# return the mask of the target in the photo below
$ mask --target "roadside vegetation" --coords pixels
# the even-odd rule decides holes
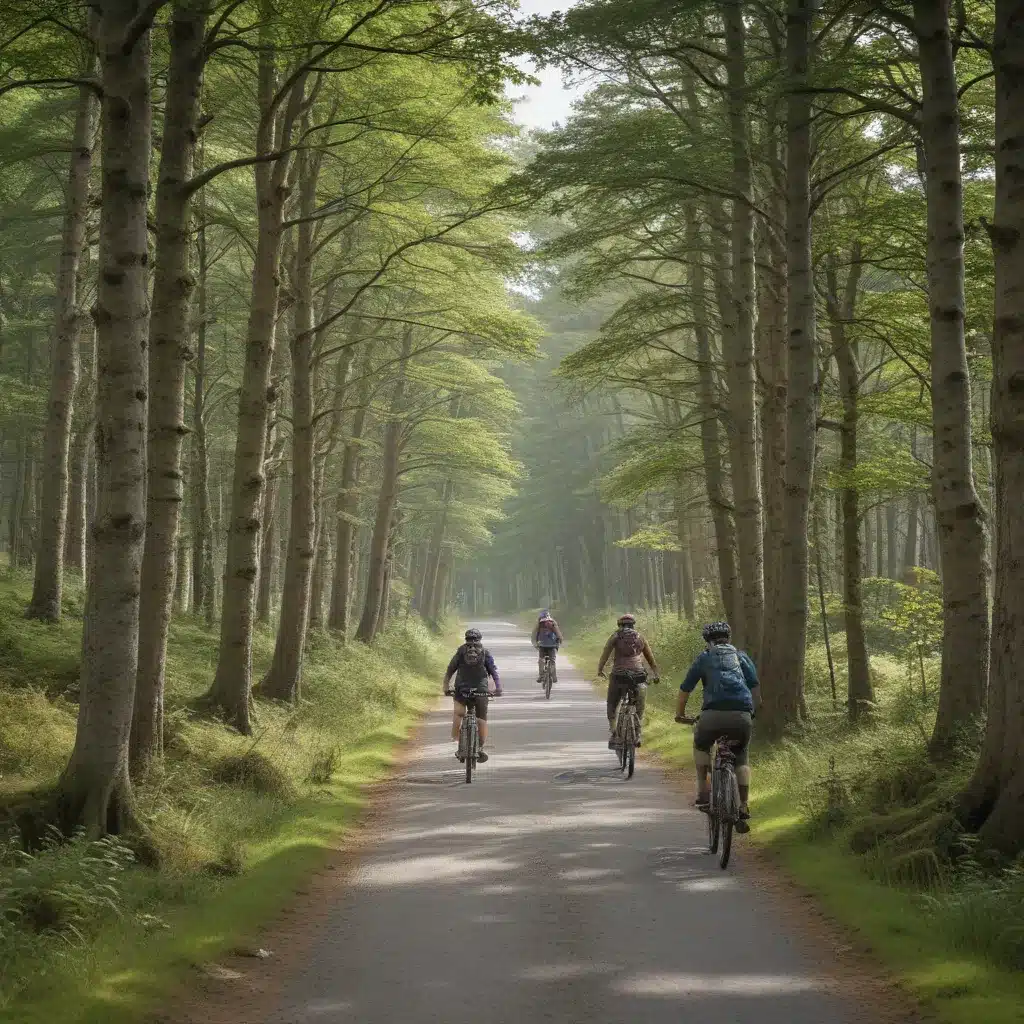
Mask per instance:
[[[415,618],[394,620],[373,645],[343,645],[324,630],[310,635],[303,699],[295,705],[258,701],[249,737],[205,716],[200,699],[217,650],[216,635],[199,619],[184,615],[173,622],[168,645],[165,757],[138,780],[137,799],[147,838],[145,846],[117,837],[64,836],[46,822],[21,820],[22,833],[8,828],[0,843],[0,1018],[22,1022],[132,1020],[191,971],[226,951],[246,944],[266,918],[290,901],[295,890],[358,817],[370,783],[382,777],[415,719],[434,699],[445,656],[436,638]],[[31,816],[39,806],[25,795],[52,788],[74,744],[81,620],[71,609],[58,628],[19,618],[32,581],[24,572],[0,576],[0,801]],[[262,671],[272,658],[274,633],[262,628],[255,634],[254,667]],[[21,837],[25,832],[37,837],[27,850]],[[68,610],[81,598],[72,586]]]
[[[957,798],[972,773],[974,752],[969,744],[940,766],[929,756],[927,743],[936,713],[939,660],[934,648],[919,652],[898,617],[882,615],[884,608],[867,619],[872,642],[871,672],[876,696],[870,721],[853,726],[840,700],[833,700],[827,653],[820,624],[807,649],[806,720],[783,741],[754,740],[751,835],[744,839],[767,851],[910,992],[931,1005],[952,1024],[1007,1024],[1019,1020],[1024,992],[1024,873],[1020,862],[990,853],[956,820]],[[704,589],[697,596],[700,618],[690,621],[669,614],[641,613],[638,626],[649,638],[662,671],[661,685],[649,687],[644,747],[681,774],[672,776],[689,796],[692,789],[692,730],[673,722],[681,677],[703,646],[700,625],[721,615],[714,594]],[[615,609],[559,621],[568,632],[568,656],[587,677],[593,677],[601,648],[614,627]],[[830,635],[838,694],[843,694],[845,638],[841,632]],[[870,579],[868,589],[890,589],[889,581]],[[932,612],[938,609],[934,592],[929,599]]]

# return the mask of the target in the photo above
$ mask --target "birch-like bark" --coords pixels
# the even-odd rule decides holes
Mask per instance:
[[[182,449],[187,432],[184,404],[187,362],[191,359],[190,302],[195,283],[191,267],[191,194],[189,190],[197,138],[201,88],[205,57],[206,0],[175,0],[169,24],[170,50],[162,141],[155,202],[156,256],[149,338],[149,380],[147,522],[142,577],[138,671],[132,733],[131,762],[137,772],[162,755],[166,649],[173,606],[180,511],[184,500]]]
[[[141,10],[137,0],[105,0],[100,4],[98,39],[102,84],[102,195],[99,240],[98,289],[94,313],[97,330],[97,501],[85,612],[81,690],[75,747],[58,785],[58,815],[66,830],[81,825],[90,836],[122,832],[133,823],[133,802],[128,770],[129,743],[138,656],[139,598],[145,525],[148,284],[147,203],[151,131],[149,31],[143,31],[128,49],[124,39]]]
[[[250,719],[254,594],[258,571],[267,428],[270,410],[276,396],[270,386],[280,288],[280,257],[290,157],[284,156],[254,166],[258,207],[257,236],[243,374],[239,403],[218,663],[209,699],[231,725],[244,734],[251,733]],[[260,120],[257,133],[256,154],[265,155],[288,148],[305,90],[305,78],[301,75],[293,86],[283,112],[272,104],[276,89],[275,55],[271,47],[266,45],[260,55],[259,78]]]
[[[931,328],[931,382],[933,433],[933,485],[943,597],[943,641],[939,707],[931,742],[933,752],[940,756],[951,749],[962,729],[983,712],[988,682],[989,654],[989,618],[986,516],[975,488],[972,463],[971,390],[965,343],[964,238],[959,109],[949,21],[950,0],[914,0],[914,19],[922,83],[921,133],[924,146],[927,217],[927,275]]]
[[[42,465],[43,472],[33,592],[27,611],[28,617],[53,622],[60,621],[69,492],[69,453],[73,423],[74,401],[80,366],[80,322],[84,315],[78,297],[79,268],[86,241],[89,207],[89,186],[99,104],[96,92],[91,86],[82,86],[79,92],[69,169],[60,254],[56,280],[56,299],[57,311],[53,347],[48,412],[43,438]]]
[[[762,639],[764,604],[762,511],[758,452],[755,371],[755,261],[752,171],[749,146],[749,113],[747,101],[744,8],[743,0],[724,0],[728,116],[732,165],[732,199],[730,218],[731,281],[734,314],[732,329],[724,332],[723,345],[729,391],[730,455],[742,599],[742,615],[734,639],[757,659]]]

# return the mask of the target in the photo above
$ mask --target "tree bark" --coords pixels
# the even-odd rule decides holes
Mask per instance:
[[[251,732],[250,718],[254,593],[259,567],[261,508],[265,484],[264,465],[268,419],[276,394],[269,385],[280,291],[280,256],[290,157],[283,156],[254,166],[258,209],[258,236],[252,276],[251,302],[246,341],[246,355],[239,404],[218,663],[209,699],[228,722],[245,735]],[[276,82],[274,51],[268,46],[261,51],[259,74],[260,119],[255,153],[267,156],[290,145],[293,128],[305,90],[304,76],[292,86],[285,111],[280,116],[274,101]]]
[[[975,488],[972,463],[971,393],[964,332],[964,238],[958,98],[949,22],[950,0],[913,0],[922,84],[921,130],[926,160],[927,254],[932,356],[933,484],[943,592],[943,641],[939,709],[931,741],[933,754],[947,753],[963,729],[984,710],[988,681],[989,651],[988,565],[985,514]]]
[[[731,329],[724,332],[724,352],[729,390],[730,454],[742,600],[742,614],[735,640],[757,659],[762,641],[764,602],[762,508],[757,438],[754,301],[755,285],[755,253],[753,231],[753,191],[748,132],[749,114],[747,103],[745,32],[742,0],[725,0],[723,7],[725,22],[727,97],[733,181],[730,224],[733,318]]]
[[[989,711],[981,755],[965,800],[966,817],[986,842],[1012,856],[1024,850],[1024,680],[1020,671],[1024,660],[1024,518],[1020,498],[1024,490],[1024,162],[1024,6],[1017,0],[996,0],[993,60],[996,79],[996,191],[994,219],[990,231],[995,258],[995,316],[993,337],[992,448],[995,477],[995,521],[996,546]]]
[[[70,466],[69,504],[65,542],[65,569],[77,573],[84,582],[86,574],[86,554],[90,504],[89,484],[94,430],[96,371],[95,346],[95,330],[91,317],[83,317],[79,322],[81,370],[75,402],[77,423],[69,456]]]
[[[722,466],[718,411],[720,407],[715,391],[706,298],[706,276],[701,247],[702,239],[695,212],[690,211],[687,223],[687,248],[697,254],[690,271],[693,296],[694,332],[696,342],[700,404],[703,414],[701,422],[701,440],[706,488],[713,518],[720,591],[726,616],[731,622],[735,622],[740,609],[740,584],[738,575],[736,533],[732,514],[733,506],[726,492],[725,477]]]
[[[97,330],[97,505],[86,602],[80,701],[75,745],[58,787],[58,815],[65,830],[82,825],[89,836],[123,832],[134,823],[128,756],[138,655],[139,599],[145,526],[148,281],[147,201],[151,127],[149,30],[142,32],[129,49],[123,42],[140,11],[137,0],[102,0],[98,36],[102,73],[102,199],[99,238],[98,290],[94,314]]]
[[[856,345],[848,336],[847,327],[855,313],[858,287],[861,270],[859,246],[855,245],[844,289],[841,296],[835,258],[829,257],[826,264],[827,301],[832,345],[837,363],[843,413],[840,435],[840,471],[843,482],[841,489],[843,585],[844,617],[847,642],[847,708],[851,721],[856,721],[872,707],[874,700],[863,622],[862,587],[862,564],[859,495],[855,482],[859,420],[860,370]]]
[[[370,544],[366,589],[363,612],[355,638],[365,643],[371,642],[375,634],[383,596],[391,526],[399,489],[399,465],[403,440],[404,423],[401,418],[404,401],[407,365],[412,345],[412,330],[406,328],[401,349],[399,376],[393,391],[388,421],[384,426],[381,478],[374,528]]]
[[[778,733],[799,720],[801,707],[808,612],[808,549],[810,500],[815,457],[818,390],[814,274],[812,259],[812,213],[810,178],[812,153],[810,93],[805,89],[810,64],[814,0],[789,0],[787,15],[787,75],[790,83],[787,101],[787,199],[786,208],[788,365],[784,521],[781,542],[780,590],[765,633],[764,675],[774,682],[765,693],[763,717],[767,730]]]
[[[131,766],[136,773],[162,754],[166,648],[173,606],[180,511],[183,503],[182,446],[187,432],[184,404],[187,363],[192,355],[190,344],[190,302],[195,283],[191,268],[191,194],[189,187],[197,138],[201,88],[205,57],[206,0],[175,0],[169,25],[170,51],[161,152],[155,201],[156,255],[149,337],[149,385],[147,515],[140,612],[139,659],[131,743]]]
[[[43,481],[33,592],[27,612],[28,617],[53,622],[60,621],[69,491],[69,451],[72,432],[74,401],[80,366],[80,321],[83,316],[78,297],[79,268],[86,241],[89,206],[89,183],[99,104],[96,92],[90,86],[82,86],[79,91],[69,170],[60,255],[56,283],[57,312],[47,419],[44,432],[42,457]]]
[[[299,156],[299,216],[302,222],[297,227],[294,283],[294,328],[290,344],[291,360],[292,427],[291,436],[291,494],[288,543],[283,582],[281,612],[272,663],[260,687],[261,696],[294,703],[300,695],[302,666],[309,619],[310,593],[315,555],[314,416],[312,364],[314,334],[313,285],[313,222],[320,163],[318,156],[307,151]]]

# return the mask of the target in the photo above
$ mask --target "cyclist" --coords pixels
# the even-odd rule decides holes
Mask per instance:
[[[597,670],[598,677],[603,678],[605,664],[614,653],[611,676],[608,684],[606,705],[610,734],[608,743],[609,749],[615,749],[615,730],[617,710],[620,700],[629,687],[635,686],[637,690],[637,709],[640,721],[643,722],[646,699],[646,682],[647,674],[644,668],[645,659],[653,674],[653,682],[658,683],[659,670],[647,639],[635,629],[636,618],[627,612],[617,619],[617,629],[609,638],[602,653]],[[638,736],[637,746],[642,745]]]
[[[558,647],[564,640],[557,623],[545,608],[540,614],[532,635],[532,643],[539,652],[537,683],[542,683],[543,664],[545,657],[550,656],[552,660],[553,676],[553,682],[557,682],[557,673],[555,669],[555,658]]]
[[[721,736],[730,740],[736,757],[736,774],[740,797],[740,818],[736,830],[742,833],[749,831],[749,792],[751,773],[748,761],[748,751],[754,714],[761,703],[759,680],[752,658],[731,644],[731,628],[727,622],[718,621],[706,625],[701,632],[707,645],[691,666],[681,686],[676,720],[688,724],[698,723],[694,733],[694,762],[697,782],[696,807],[706,811],[710,801],[709,773],[711,765],[710,748]],[[686,716],[687,703],[698,682],[703,682],[703,706],[698,720]]]
[[[489,697],[489,678],[494,682],[494,696],[501,696],[502,690],[498,673],[492,655],[482,644],[482,633],[476,629],[468,629],[465,634],[465,643],[458,648],[448,665],[443,679],[443,692],[445,696],[454,696],[453,710],[452,739],[458,742],[463,719],[470,701],[474,703],[477,719],[479,737],[478,762],[483,763],[489,759],[484,750],[487,734],[487,721]],[[454,693],[449,684],[453,674],[455,678]]]

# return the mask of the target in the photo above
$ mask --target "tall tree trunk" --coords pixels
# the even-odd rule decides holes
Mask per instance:
[[[755,370],[755,327],[754,323],[755,257],[753,230],[753,187],[748,133],[750,120],[747,102],[744,8],[743,0],[724,0],[728,113],[733,176],[730,233],[734,317],[731,330],[724,331],[724,352],[729,389],[730,451],[743,612],[735,639],[757,658],[762,638],[764,603],[762,509],[758,460]]]
[[[896,579],[899,574],[898,531],[898,510],[895,503],[889,502],[886,507],[886,524],[887,576],[891,579]]]
[[[384,427],[381,478],[374,528],[370,544],[366,590],[363,612],[356,636],[358,640],[368,644],[374,637],[384,591],[385,576],[392,519],[397,501],[399,486],[399,471],[404,425],[401,419],[406,382],[407,364],[412,346],[412,330],[405,329],[401,351],[399,377],[394,387],[388,420]]]
[[[140,612],[139,658],[131,744],[131,765],[137,772],[162,754],[166,648],[173,606],[176,557],[180,512],[184,498],[182,471],[182,445],[186,433],[184,402],[187,363],[190,358],[190,301],[195,282],[191,270],[191,179],[196,141],[205,53],[206,0],[175,0],[169,25],[170,49],[162,143],[155,202],[156,258],[150,326],[147,515]]]
[[[208,625],[213,623],[215,611],[214,536],[209,484],[210,475],[208,443],[206,425],[206,342],[208,323],[208,266],[205,189],[199,195],[200,222],[197,234],[198,275],[196,329],[196,354],[193,366],[194,380],[191,482],[193,493],[193,522],[192,589],[194,610],[204,612]]]
[[[786,57],[789,92],[787,99],[787,201],[786,205],[787,267],[788,378],[785,475],[785,516],[781,541],[780,587],[777,604],[765,633],[765,675],[774,682],[766,690],[763,715],[767,729],[777,733],[798,721],[801,706],[808,611],[808,557],[809,513],[815,456],[818,389],[814,276],[811,248],[812,216],[810,177],[812,152],[810,95],[805,89],[811,57],[814,0],[788,0]]]
[[[76,572],[84,582],[86,573],[86,554],[90,504],[90,469],[92,462],[92,442],[94,434],[95,396],[96,381],[95,330],[91,317],[82,317],[79,322],[81,372],[75,400],[78,420],[69,456],[71,481],[69,493],[69,505],[65,543],[65,569]]]
[[[994,221],[990,229],[995,257],[996,282],[991,412],[995,485],[996,548],[989,711],[981,755],[965,801],[966,816],[985,841],[1010,855],[1024,851],[1024,679],[1020,670],[1024,662],[1024,511],[1019,500],[1024,491],[1024,238],[1024,8],[1019,0],[996,0],[993,59],[996,76],[996,191]]]
[[[60,620],[68,507],[69,451],[72,431],[74,398],[79,376],[80,321],[83,316],[78,297],[79,268],[86,240],[89,205],[89,186],[99,104],[95,89],[84,85],[79,91],[69,170],[60,255],[56,283],[56,317],[48,411],[43,440],[43,485],[33,590],[27,616],[55,623]]]
[[[369,375],[367,366],[353,418],[350,435],[345,445],[342,466],[335,541],[335,559],[329,619],[329,627],[340,632],[343,638],[347,637],[354,589],[354,548],[358,536],[356,523],[359,507],[359,482],[363,433],[365,425],[369,395]]]
[[[985,514],[975,488],[972,463],[971,393],[964,332],[964,238],[958,98],[949,22],[950,0],[914,0],[914,14],[922,82],[921,130],[925,153],[928,237],[927,256],[932,355],[933,483],[943,591],[943,641],[939,707],[931,744],[933,753],[940,756],[949,750],[962,730],[984,710],[988,682],[989,648],[988,564]]]
[[[704,413],[701,423],[701,439],[706,488],[713,518],[720,591],[726,616],[735,623],[740,610],[740,583],[738,574],[736,535],[732,503],[726,492],[725,475],[722,466],[718,411],[720,407],[715,391],[706,297],[707,286],[705,268],[701,253],[702,235],[696,220],[696,214],[690,210],[687,222],[687,248],[698,254],[690,269],[693,296],[694,334],[696,340],[700,405]]]
[[[149,30],[133,33],[135,18],[146,15],[137,0],[102,0],[98,36],[102,73],[102,197],[99,242],[98,287],[94,316],[97,328],[97,427],[98,495],[85,614],[80,702],[75,746],[58,788],[58,815],[66,830],[81,825],[90,836],[121,832],[132,825],[133,809],[128,757],[138,653],[139,599],[145,526],[148,281],[147,201],[151,131]]]
[[[855,481],[859,420],[860,370],[855,343],[847,335],[847,325],[854,318],[861,268],[859,246],[855,244],[842,296],[840,292],[835,258],[830,255],[826,264],[827,300],[832,344],[837,362],[840,389],[843,406],[843,417],[840,434],[840,471],[843,483],[841,489],[843,585],[844,618],[846,631],[848,681],[847,703],[849,718],[854,722],[871,709],[874,698],[864,631],[862,596],[862,565],[859,496]]]
[[[218,663],[209,698],[230,724],[246,735],[251,732],[250,717],[254,592],[259,565],[262,498],[265,487],[264,464],[269,413],[277,394],[269,387],[280,290],[280,258],[289,156],[255,165],[258,233],[252,277],[251,303],[246,340],[246,354],[239,404]],[[290,146],[292,131],[305,91],[305,79],[301,77],[291,88],[287,110],[280,116],[275,102],[276,72],[274,51],[268,46],[261,51],[259,73],[260,120],[257,135],[256,154],[266,156]]]
[[[320,162],[317,154],[305,152],[299,156],[299,208],[301,221],[297,229],[294,282],[294,328],[291,340],[291,391],[292,395],[291,492],[288,544],[283,580],[281,613],[272,662],[260,688],[262,696],[293,703],[300,695],[302,665],[309,618],[310,592],[315,555],[315,521],[313,361],[314,320],[313,299],[313,227]]]

